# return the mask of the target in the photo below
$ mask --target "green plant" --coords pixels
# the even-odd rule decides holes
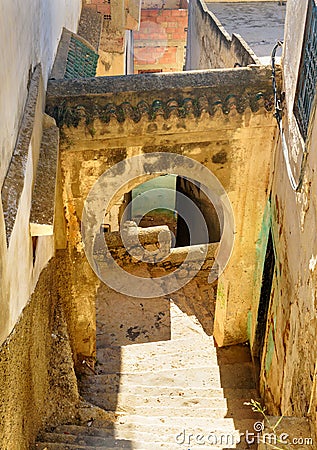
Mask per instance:
[[[274,440],[273,438],[274,443],[268,442],[265,439],[265,435],[263,436],[262,441],[271,448],[277,450],[284,450],[289,449],[289,446],[282,441],[277,433],[277,428],[283,419],[284,415],[279,418],[274,425],[270,422],[269,418],[266,413],[266,407],[261,405],[261,403],[251,398],[250,402],[244,402],[244,404],[251,407],[253,411],[262,414],[266,427],[268,430],[268,434],[274,435]]]

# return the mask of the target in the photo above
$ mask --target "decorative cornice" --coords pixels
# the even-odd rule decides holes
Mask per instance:
[[[274,101],[272,93],[262,92],[258,92],[241,95],[237,95],[233,93],[222,97],[213,95],[211,96],[205,95],[180,98],[171,98],[166,101],[157,98],[150,102],[143,100],[138,102],[135,106],[131,103],[127,101],[117,104],[113,102],[106,103],[104,106],[93,102],[89,105],[79,104],[74,106],[66,100],[48,109],[48,114],[54,117],[58,126],[77,127],[82,120],[88,125],[97,119],[104,123],[108,124],[112,118],[116,119],[119,123],[124,123],[128,118],[136,123],[140,122],[143,117],[150,121],[154,121],[160,116],[167,120],[173,116],[180,118],[187,118],[191,117],[198,118],[205,112],[212,117],[220,110],[225,116],[234,110],[242,115],[249,107],[253,113],[263,108],[267,111],[273,111]]]

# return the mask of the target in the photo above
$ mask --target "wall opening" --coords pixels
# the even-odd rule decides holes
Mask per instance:
[[[177,215],[175,207],[176,203],[176,175],[165,174],[147,181],[135,187],[130,194],[132,202],[132,207],[125,210],[125,219],[135,221],[143,228],[163,225],[167,225],[174,236],[176,236],[177,230]],[[140,196],[141,201],[137,201]],[[164,207],[161,206],[164,202]]]
[[[205,244],[205,235],[201,232],[203,224],[200,222],[203,220],[207,227],[208,233],[208,243],[220,242],[220,225],[218,216],[214,206],[201,188],[200,183],[178,176],[176,182],[176,211],[179,210],[182,197],[178,193],[182,194],[189,198],[198,208],[202,215],[197,214],[193,217],[194,229],[194,234],[190,237],[189,230],[185,222],[179,214],[177,217],[177,223],[176,246],[181,247],[190,245]]]
[[[184,247],[192,245],[220,242],[220,225],[218,216],[214,206],[202,189],[200,184],[192,180],[171,174],[163,174],[139,184],[130,191],[125,193],[111,208],[106,215],[104,223],[102,227],[105,232],[119,231],[121,222],[133,221],[143,228],[164,225],[168,226],[172,234],[172,247]],[[182,211],[188,210],[188,204],[184,204],[184,199],[189,199],[194,208],[190,212],[190,218],[191,236],[188,227],[182,216]]]
[[[270,229],[268,240],[262,276],[262,283],[257,318],[257,322],[254,341],[252,349],[252,354],[256,372],[256,379],[259,380],[260,370],[264,346],[264,342],[267,325],[267,321],[270,302],[275,263],[275,258],[272,234]]]

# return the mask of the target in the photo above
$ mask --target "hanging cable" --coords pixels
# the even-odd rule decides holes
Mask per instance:
[[[281,139],[281,144],[287,172],[290,183],[293,190],[297,192],[301,189],[305,168],[307,156],[307,151],[305,147],[303,155],[301,162],[301,168],[298,182],[295,180],[291,166],[289,156],[289,152],[282,123],[282,110],[281,101],[278,95],[277,88],[276,77],[275,62],[276,52],[279,47],[282,47],[283,43],[282,41],[278,41],[274,47],[271,54],[272,76],[272,83],[274,98],[274,104],[275,110],[274,117],[276,118],[278,126]]]

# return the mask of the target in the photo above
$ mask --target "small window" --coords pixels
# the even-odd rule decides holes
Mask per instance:
[[[302,136],[306,141],[310,117],[316,92],[317,74],[317,5],[316,0],[309,0],[309,4],[306,21],[304,41],[302,52],[302,58],[300,66],[297,89],[296,93],[294,111]]]
[[[111,20],[111,14],[105,14],[104,16],[104,20],[109,21]]]

